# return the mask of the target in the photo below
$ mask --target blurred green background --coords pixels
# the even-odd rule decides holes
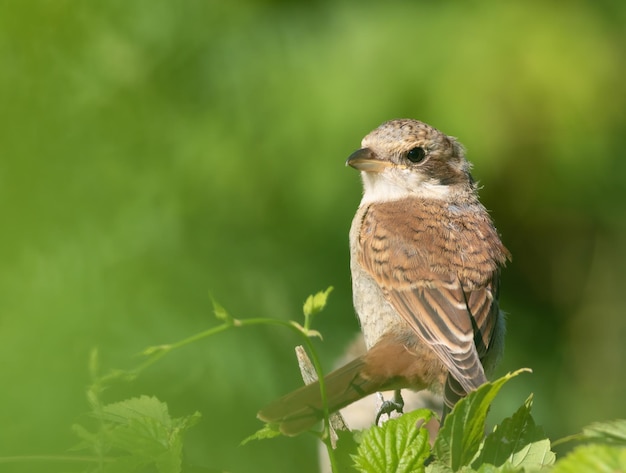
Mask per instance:
[[[458,138],[467,148],[483,198],[515,259],[503,274],[502,306],[509,314],[507,350],[498,374],[526,366],[535,370],[508,385],[494,409],[494,419],[510,413],[533,391],[536,416],[552,439],[575,432],[589,422],[626,416],[626,154],[626,3],[620,1],[524,2],[381,2],[333,1],[301,2],[113,0],[0,1],[0,455],[59,454],[77,442],[69,426],[85,418],[88,353],[98,346],[104,368],[133,367],[143,347],[175,341],[214,325],[209,293],[236,317],[299,318],[306,295],[334,285],[328,308],[317,322],[326,339],[319,346],[327,369],[358,329],[351,305],[347,234],[361,192],[358,174],[343,164],[365,134],[387,119],[416,117]],[[297,338],[279,328],[230,331],[174,353],[132,382],[104,393],[107,403],[145,393],[167,401],[175,417],[202,411],[204,420],[186,436],[186,462],[210,472],[315,471],[316,445],[310,437],[237,445],[260,426],[254,415],[263,404],[301,383],[292,350]],[[65,464],[3,465],[3,471],[75,471]]]

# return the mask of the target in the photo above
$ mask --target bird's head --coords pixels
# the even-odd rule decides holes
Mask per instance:
[[[349,156],[346,164],[361,171],[364,187],[364,199],[374,201],[386,201],[412,197],[447,199],[460,192],[473,194],[474,186],[469,170],[471,165],[465,158],[463,147],[453,138],[422,122],[410,119],[398,119],[385,122],[366,136],[362,141],[362,147]]]

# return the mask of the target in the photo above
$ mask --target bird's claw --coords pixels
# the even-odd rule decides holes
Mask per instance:
[[[379,424],[380,417],[384,414],[386,414],[390,417],[393,412],[403,413],[404,402],[402,398],[398,392],[394,396],[393,400],[389,400],[383,401],[380,408],[377,413],[375,421],[375,425]]]

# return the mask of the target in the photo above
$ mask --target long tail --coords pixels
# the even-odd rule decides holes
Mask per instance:
[[[258,418],[266,422],[279,424],[280,431],[286,435],[292,436],[307,430],[323,417],[323,410],[320,392],[319,383],[315,382],[300,388],[282,397],[265,407],[257,414]],[[380,390],[381,384],[363,376],[364,358],[360,357],[327,375],[324,379],[325,383],[329,412],[334,412],[370,394]]]

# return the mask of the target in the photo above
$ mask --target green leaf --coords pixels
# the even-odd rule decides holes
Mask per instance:
[[[443,463],[436,461],[434,461],[427,466],[425,470],[426,473],[454,473],[452,469],[447,465]]]
[[[167,405],[156,398],[143,395],[137,398],[133,398],[104,406],[102,410],[103,420],[118,424],[129,424],[131,420],[149,418],[169,427],[171,423],[171,419],[169,415]]]
[[[462,473],[469,471],[479,473],[520,473],[526,470],[521,467],[515,467],[509,464],[505,464],[501,466],[496,466],[489,464],[483,464],[476,470],[472,470],[463,468],[459,471]]]
[[[626,448],[612,445],[605,445],[596,444],[577,447],[565,457],[558,461],[550,473],[620,473],[626,471]]]
[[[334,453],[337,468],[339,472],[347,472],[354,471],[354,457],[363,438],[363,431],[359,430],[349,431],[351,430],[336,430],[337,439],[336,446]]]
[[[272,438],[282,435],[277,425],[273,424],[267,424],[256,432],[243,440],[240,444],[242,446],[254,440],[260,440]]]
[[[458,470],[454,471],[448,466],[435,461],[426,467],[426,473],[522,473],[527,471],[522,467],[515,467],[509,464],[505,464],[500,466],[491,465],[486,463],[481,465],[478,469],[474,469],[468,466],[464,466]]]
[[[611,421],[594,423],[583,429],[583,435],[586,439],[615,444],[626,445],[626,419],[619,419]]]
[[[527,369],[523,369],[508,374],[494,382],[486,383],[463,399],[459,401],[453,410],[447,417],[435,441],[433,450],[438,461],[450,467],[453,471],[457,471],[463,466],[468,466],[477,453],[484,438],[485,420],[491,403],[503,385],[511,379]]]
[[[74,426],[74,431],[83,440],[79,446],[100,454],[106,451],[109,461],[103,471],[108,472],[134,472],[153,464],[159,473],[177,473],[181,471],[182,445],[182,434],[200,420],[200,413],[180,418],[170,418],[166,404],[153,397],[142,396],[107,405],[96,411],[96,416],[100,421],[100,430],[93,434],[80,426]]]
[[[233,323],[233,318],[212,296],[211,299],[213,307],[213,311],[216,318],[221,321],[227,323]]]
[[[503,420],[485,440],[478,457],[473,463],[474,469],[483,464],[499,466],[507,464],[515,468],[522,467],[529,469],[537,469],[547,465],[552,465],[556,458],[550,447],[550,442],[541,427],[536,426],[531,414],[531,410],[533,399],[532,394],[512,417]]]
[[[303,306],[303,310],[306,320],[323,310],[327,302],[328,296],[333,289],[332,285],[324,291],[320,291],[314,295],[309,295]]]
[[[70,451],[88,450],[92,453],[98,456],[103,456],[106,452],[106,445],[103,444],[101,435],[89,431],[80,424],[73,424],[71,428],[75,435],[76,435],[82,440],[77,445],[70,447]]]
[[[403,415],[399,418],[387,421],[380,427],[372,427],[364,433],[357,453],[353,458],[357,470],[364,472],[392,471],[398,473],[425,472],[424,462],[430,455],[429,433],[425,428],[417,426],[426,423],[432,419],[434,415],[429,409],[419,409]]]

